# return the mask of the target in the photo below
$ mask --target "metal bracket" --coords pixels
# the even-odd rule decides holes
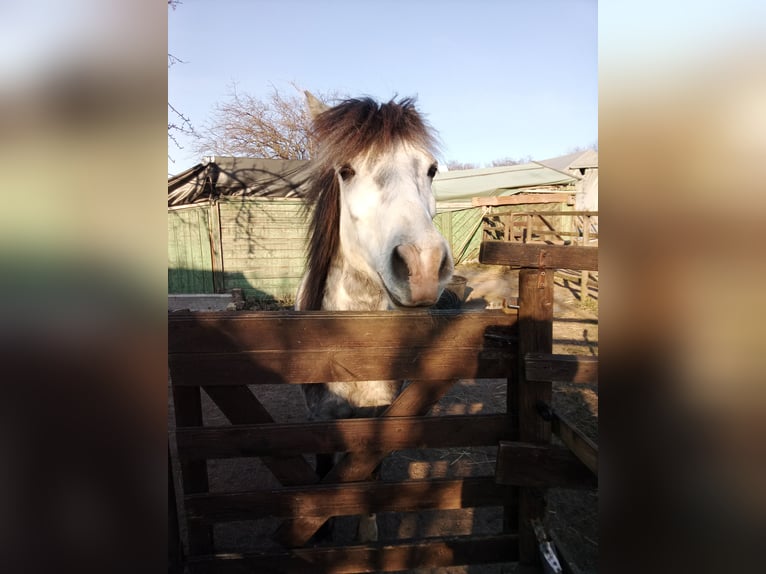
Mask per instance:
[[[535,405],[538,413],[542,419],[548,422],[552,421],[556,418],[556,414],[548,404],[542,401],[538,401]]]
[[[545,261],[547,257],[548,253],[542,249],[538,255],[538,265],[537,288],[541,289],[545,288],[546,268]]]
[[[562,574],[563,570],[557,556],[555,548],[547,535],[541,522],[535,518],[530,521],[538,542],[544,574]]]

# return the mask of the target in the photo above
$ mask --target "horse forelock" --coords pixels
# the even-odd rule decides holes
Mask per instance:
[[[432,130],[416,109],[414,98],[409,98],[380,104],[369,98],[346,100],[338,105],[325,111],[314,120],[313,135],[319,144],[320,152],[319,161],[337,167],[360,156],[368,155],[375,156],[392,149],[398,145],[404,143],[435,153],[437,146],[435,137]]]
[[[337,168],[360,157],[374,158],[403,144],[409,145],[436,154],[438,145],[432,130],[415,108],[415,99],[409,98],[380,104],[369,98],[347,100],[319,114],[314,120],[312,135],[318,143],[319,151],[311,183],[305,195],[307,202],[313,209],[310,226],[310,236],[308,252],[308,275],[303,290],[301,308],[307,310],[321,310],[328,272],[339,247],[340,207],[340,189],[336,172]]]

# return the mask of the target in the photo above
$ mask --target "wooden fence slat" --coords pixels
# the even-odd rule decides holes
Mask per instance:
[[[380,417],[413,416],[425,416],[434,404],[440,400],[457,380],[429,380],[427,381],[414,381],[404,389]],[[377,466],[391,451],[348,452],[321,481],[325,483],[362,481],[368,479]],[[322,517],[286,520],[275,533],[274,540],[289,546],[303,546],[332,514],[330,513]]]
[[[184,553],[183,544],[180,534],[178,511],[176,499],[176,492],[170,450],[170,446],[168,443],[168,461],[167,472],[168,490],[167,494],[168,502],[168,537],[167,541],[168,551],[168,574],[183,574]]]
[[[548,408],[548,411],[551,415],[551,426],[552,430],[582,463],[590,469],[593,474],[598,474],[598,448],[596,444],[567,420]]]
[[[504,496],[505,487],[496,483],[494,476],[453,479],[408,480],[396,482],[369,481],[338,484],[325,484],[228,494],[198,494],[185,497],[185,506],[189,520],[209,524],[272,517],[314,517],[356,515],[378,512],[406,512],[436,509],[457,509],[497,505]]]
[[[192,574],[210,567],[219,574],[231,574],[245,572],[290,572],[300,574],[317,574],[331,572],[338,574],[348,574],[360,572],[387,572],[408,570],[418,568],[436,568],[458,565],[515,562],[518,558],[518,539],[513,533],[495,536],[481,536],[447,537],[407,540],[394,544],[371,544],[334,547],[319,547],[299,549],[277,554],[226,554],[191,558],[188,563]]]
[[[569,269],[598,271],[598,248],[572,245],[548,245],[508,242],[496,240],[486,240],[482,242],[480,254],[480,262],[484,264],[495,264],[533,268],[544,267],[550,269]]]
[[[305,350],[326,352],[341,349],[370,349],[437,346],[444,349],[452,347],[486,348],[485,333],[495,331],[506,332],[516,324],[516,317],[497,310],[415,310],[391,312],[264,311],[250,312],[171,313],[168,317],[168,352],[170,356],[180,353],[200,354],[251,351],[272,351],[278,349],[289,351]]]
[[[574,488],[595,488],[597,484],[594,475],[568,449],[546,445],[505,441],[501,441],[498,450],[496,472],[496,479],[499,484],[523,486],[536,486]]]
[[[183,388],[173,385],[172,390],[176,427],[191,426],[199,426],[203,425],[201,401],[201,389],[190,387]],[[210,489],[207,470],[207,463],[203,461],[180,460],[183,494],[206,492]],[[211,552],[213,548],[213,533],[210,527],[196,525],[189,525],[187,535],[190,554],[202,554]]]
[[[244,386],[221,386],[219,387],[204,387],[205,391],[229,420],[234,424],[274,423],[273,418],[248,388]],[[319,478],[315,471],[299,452],[282,456],[265,456],[261,459],[282,485],[307,484],[318,482]]]
[[[175,431],[179,455],[188,460],[220,458],[267,456],[278,453],[282,456],[306,453],[324,453],[368,450],[371,444],[379,445],[383,450],[399,450],[415,448],[444,448],[460,446],[483,446],[495,444],[508,437],[509,417],[504,414],[490,415],[457,415],[433,417],[381,417],[357,419],[340,419],[331,421],[281,424],[242,425],[230,427],[215,427],[183,428]]]
[[[598,383],[598,357],[574,355],[537,353],[527,353],[525,357],[525,368],[527,380],[532,381],[562,382],[575,383]]]
[[[472,198],[472,206],[501,206],[531,204],[550,203],[564,203],[568,202],[570,198],[574,196],[574,192],[570,193],[552,193],[520,193],[510,196],[476,197]]]
[[[429,348],[411,347],[380,349],[369,348],[357,349],[339,349],[331,351],[265,351],[215,354],[177,354],[168,356],[175,386],[221,386],[268,384],[294,384],[350,381],[420,379],[450,379],[499,378],[507,375],[505,364],[514,357],[509,347],[481,349],[436,345]]]

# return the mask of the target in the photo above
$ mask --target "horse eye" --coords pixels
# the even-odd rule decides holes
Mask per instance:
[[[354,170],[350,165],[345,165],[340,168],[338,172],[340,176],[343,181],[347,181],[356,174]]]
[[[434,178],[438,171],[438,165],[435,163],[430,166],[428,171],[427,174],[429,178]]]

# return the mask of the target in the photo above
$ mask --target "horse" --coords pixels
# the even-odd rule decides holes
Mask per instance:
[[[309,226],[308,263],[296,295],[295,310],[349,310],[370,311],[432,306],[438,302],[453,274],[454,266],[449,245],[433,224],[437,204],[430,185],[438,170],[436,134],[417,110],[413,98],[379,103],[370,98],[347,99],[331,108],[305,92],[312,123],[312,131],[318,150],[305,198],[312,212]],[[334,382],[302,385],[310,420],[378,416],[401,391],[402,381],[381,380],[360,382]],[[358,536],[359,541],[376,541],[378,536],[375,514],[360,518]],[[317,473],[323,477],[332,468],[333,456],[317,454]]]

